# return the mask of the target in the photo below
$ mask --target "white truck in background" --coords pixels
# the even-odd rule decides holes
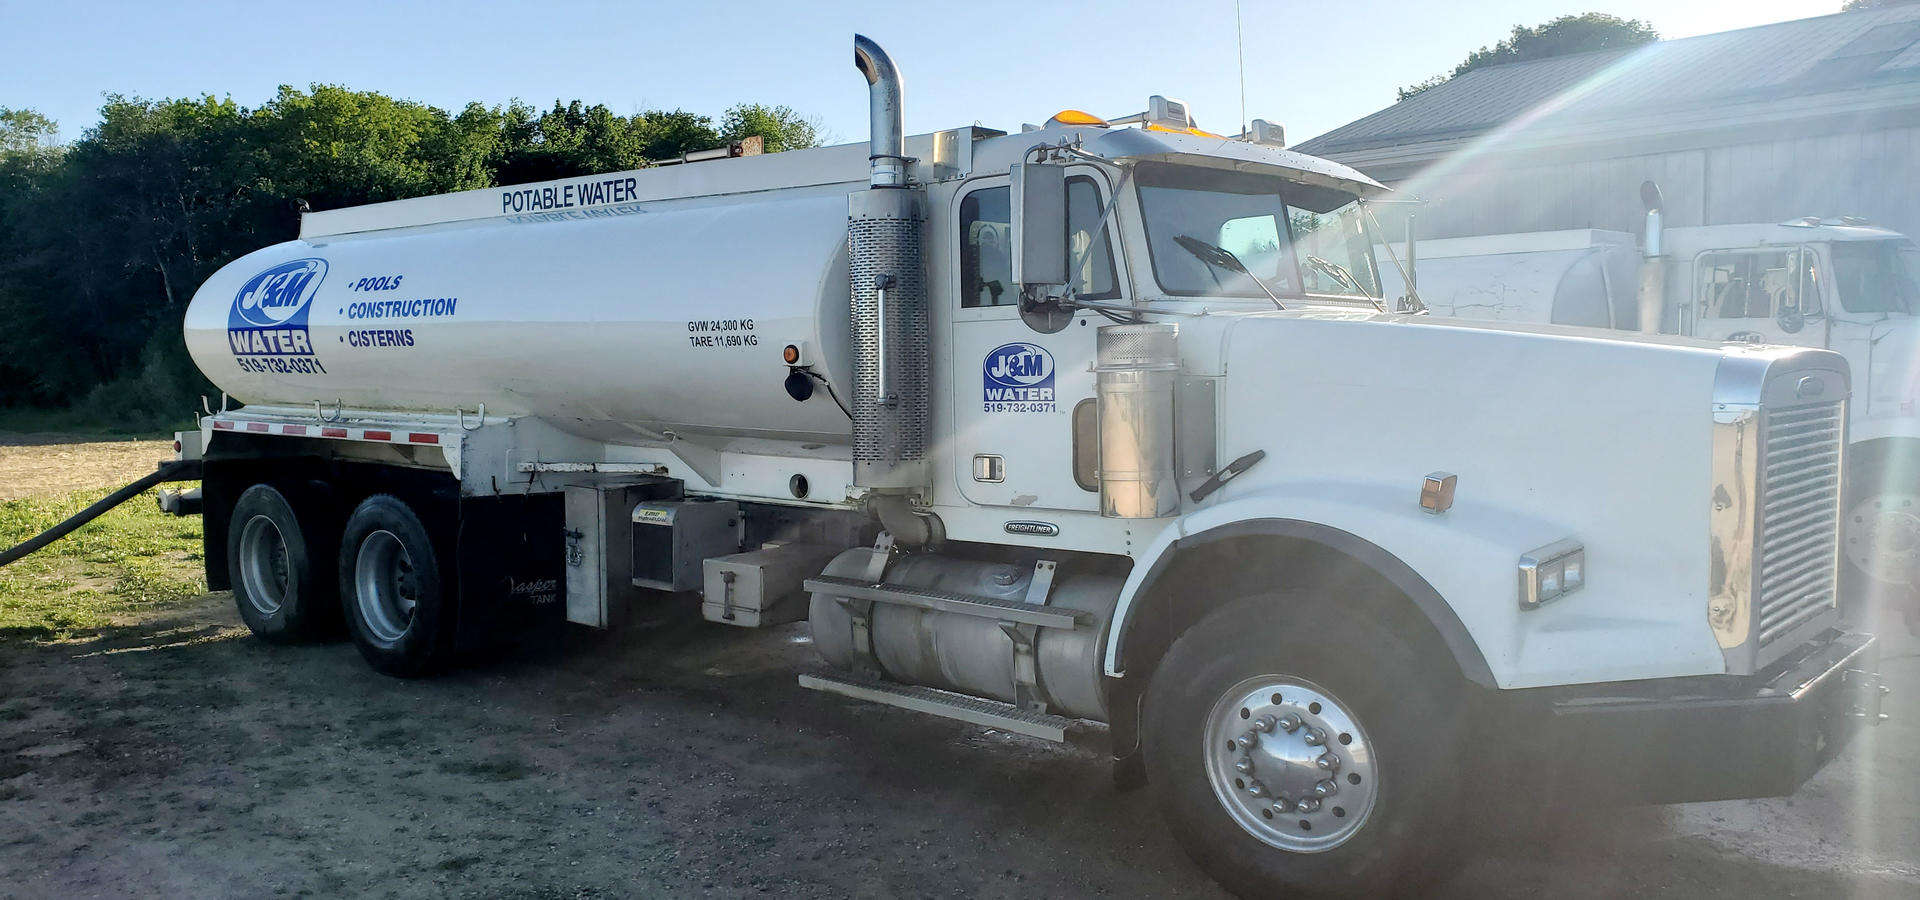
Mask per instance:
[[[1920,276],[1920,249],[1905,235],[1852,218],[1802,218],[1779,223],[1660,227],[1657,204],[1649,217],[1653,251],[1630,233],[1600,230],[1572,230],[1421,240],[1413,275],[1419,297],[1435,315],[1521,324],[1553,324],[1650,331],[1712,340],[1827,349],[1846,357],[1854,381],[1847,426],[1851,447],[1842,544],[1847,576],[1842,587],[1849,600],[1879,600],[1904,613],[1910,627],[1920,631]],[[1405,280],[1396,269],[1382,267],[1384,293],[1391,298],[1405,297]]]
[[[310,640],[340,616],[367,662],[390,675],[422,676],[538,626],[615,627],[631,605],[697,597],[707,619],[743,628],[806,620],[822,661],[803,686],[1052,740],[1105,732],[1121,784],[1149,784],[1178,841],[1236,892],[1381,893],[1444,851],[1457,820],[1541,777],[1664,802],[1791,793],[1880,708],[1872,638],[1841,627],[1836,588],[1848,368],[1837,352],[1446,319],[1385,309],[1365,202],[1385,189],[1355,170],[1259,141],[1209,135],[1173,100],[1114,121],[1066,110],[1027,134],[970,127],[903,137],[900,75],[880,47],[857,36],[854,57],[871,93],[871,142],[464,192],[304,214],[299,238],[238,258],[202,285],[186,313],[186,344],[201,370],[245,408],[210,410],[160,477],[203,480],[175,509],[204,514],[207,576],[264,640]]]

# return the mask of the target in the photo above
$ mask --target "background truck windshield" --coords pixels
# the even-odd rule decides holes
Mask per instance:
[[[1168,294],[1255,297],[1266,296],[1249,278],[1203,260],[1181,244],[1196,240],[1232,252],[1277,295],[1297,297],[1310,294],[1350,297],[1380,297],[1380,287],[1358,202],[1345,193],[1294,184],[1275,177],[1162,164],[1141,164],[1135,172],[1156,279]]]
[[[1920,252],[1910,240],[1876,240],[1853,242],[1835,242],[1831,247],[1839,299],[1847,312],[1894,312],[1912,314],[1920,303]]]

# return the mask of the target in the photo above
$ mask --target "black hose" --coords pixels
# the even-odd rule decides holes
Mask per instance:
[[[201,460],[177,460],[162,463],[155,472],[125,486],[31,539],[0,553],[0,568],[40,549],[72,532],[93,519],[158,484],[171,481],[193,480],[201,477]]]

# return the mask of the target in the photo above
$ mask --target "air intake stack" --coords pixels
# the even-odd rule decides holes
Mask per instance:
[[[922,198],[908,183],[901,111],[902,85],[899,73],[886,53],[869,38],[854,36],[855,62],[871,88],[870,189],[851,194],[848,233],[854,362],[853,455],[857,487],[902,492],[925,488],[929,417],[929,332],[926,288],[922,260]]]

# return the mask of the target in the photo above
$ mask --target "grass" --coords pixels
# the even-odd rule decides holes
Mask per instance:
[[[47,643],[90,638],[137,615],[184,602],[204,592],[199,517],[174,517],[159,511],[150,492],[132,499],[36,553],[0,569],[0,644],[17,641]],[[63,497],[33,497],[0,503],[0,548],[16,546],[111,492],[103,489],[76,492]]]
[[[54,410],[22,408],[0,408],[0,431],[27,433],[49,432],[107,438],[135,438],[152,439],[171,438],[174,432],[193,429],[195,423],[190,415],[176,420],[135,422],[130,425],[127,421],[108,418],[70,409]]]

